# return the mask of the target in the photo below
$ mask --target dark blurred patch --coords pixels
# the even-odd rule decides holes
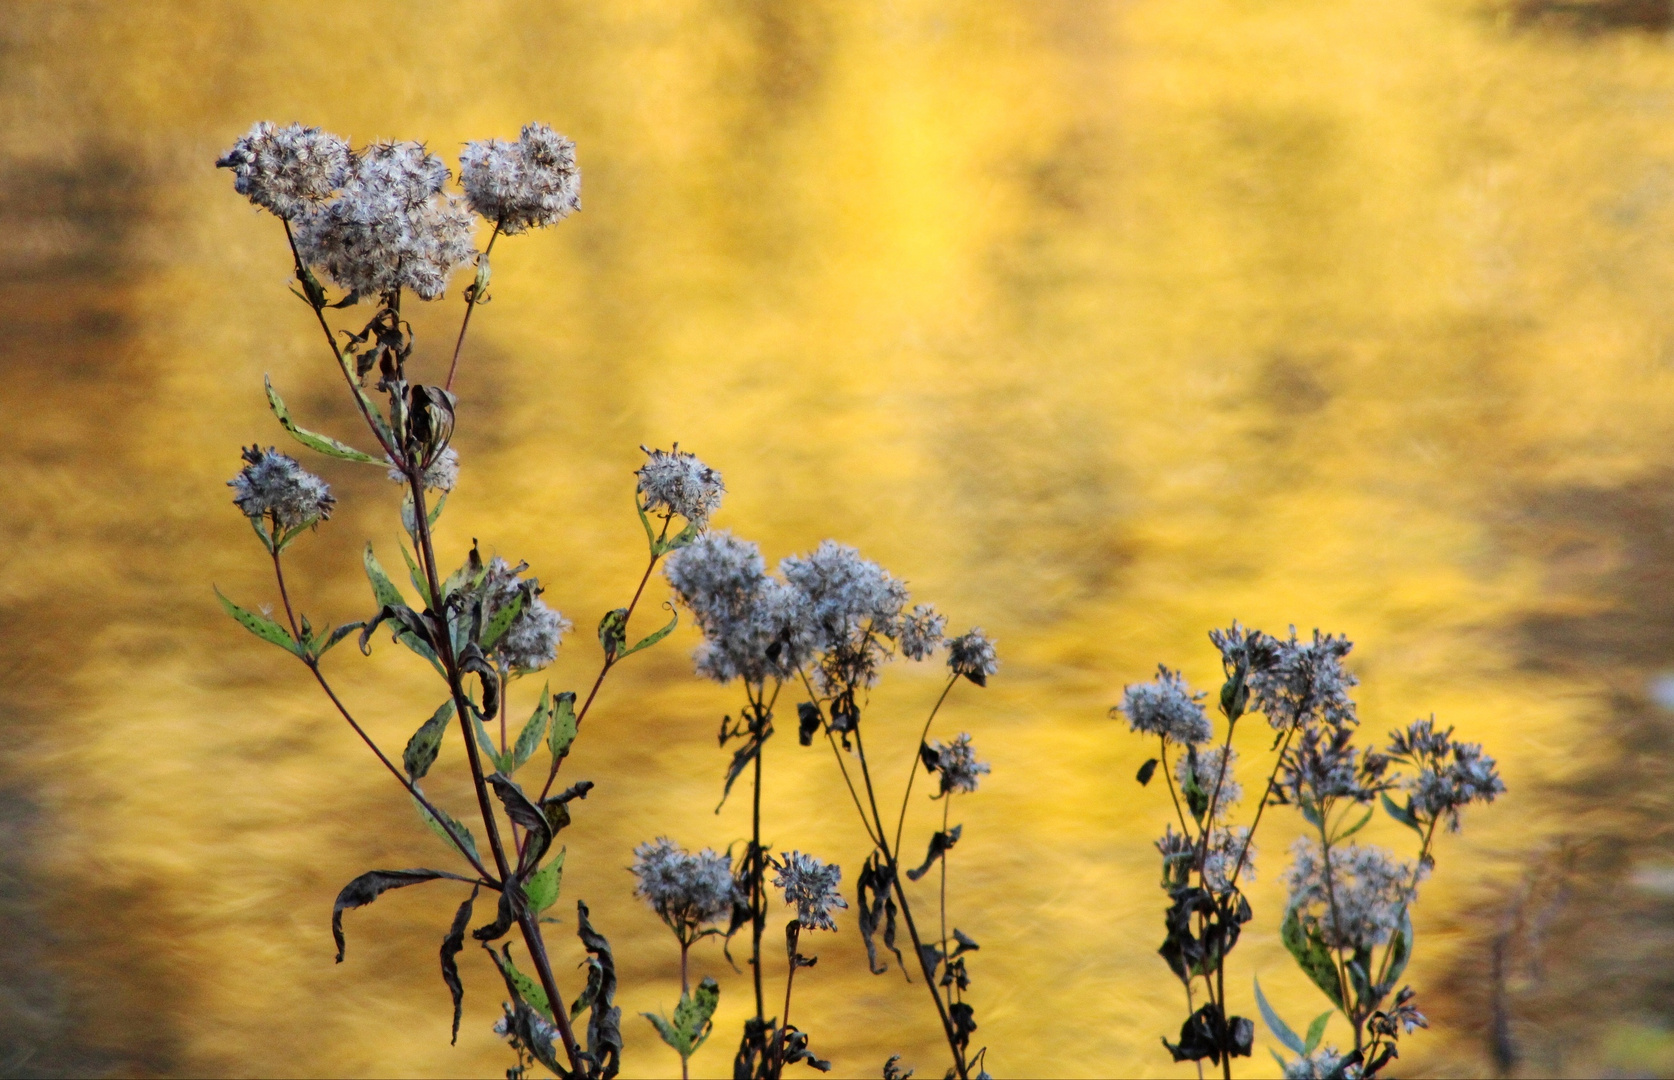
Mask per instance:
[[[1674,27],[1674,0],[1520,0],[1507,8],[1510,21],[1517,28],[1538,27],[1585,35],[1593,35],[1618,31],[1666,32]]]
[[[1652,1033],[1674,1028],[1674,682],[1662,682],[1674,668],[1674,470],[1661,470],[1616,488],[1576,487],[1537,494],[1500,525],[1510,547],[1537,556],[1546,569],[1548,609],[1527,614],[1513,631],[1525,667],[1613,689],[1599,701],[1591,757],[1569,781],[1511,795],[1559,809],[1565,824],[1561,840],[1527,857],[1522,879],[1497,887],[1463,916],[1465,945],[1432,1001],[1452,1027],[1483,1032],[1485,1050],[1504,1075],[1552,1075],[1655,1068],[1655,1062],[1632,1059],[1634,1051],[1603,1045],[1624,1023]]]

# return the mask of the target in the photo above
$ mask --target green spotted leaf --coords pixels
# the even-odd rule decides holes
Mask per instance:
[[[417,780],[425,776],[436,759],[449,722],[454,714],[454,703],[450,700],[445,702],[412,735],[404,750],[403,757],[404,767],[410,779]]]
[[[523,884],[525,896],[532,911],[538,914],[550,908],[558,899],[560,894],[566,849],[561,849],[557,856],[529,877]]]
[[[548,747],[555,761],[560,760],[567,756],[577,733],[578,720],[575,711],[576,694],[566,691],[557,695],[552,704],[552,717],[548,734]]]
[[[543,694],[532,715],[523,728],[515,742],[511,757],[512,772],[523,766],[531,757],[544,738],[551,709],[551,697],[548,689],[543,688]]]
[[[377,465],[387,465],[383,460],[358,450],[330,437],[302,428],[293,421],[285,404],[273,386],[269,377],[263,376],[270,407],[281,424],[296,440],[309,448],[326,455],[340,459]]]
[[[222,607],[230,616],[255,635],[300,657],[304,655],[299,645],[286,630],[270,617],[247,610],[226,598],[216,586],[215,593]]]

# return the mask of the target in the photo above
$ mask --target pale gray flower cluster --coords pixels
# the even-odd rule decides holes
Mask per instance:
[[[799,591],[768,574],[758,546],[721,530],[704,533],[670,557],[664,572],[679,601],[691,611],[705,638],[696,655],[698,672],[723,684],[739,677],[753,683],[776,677],[789,677],[808,658],[812,648],[804,597]]]
[[[459,456],[455,449],[448,447],[435,457],[424,473],[424,485],[427,489],[451,492],[457,483],[459,464]],[[405,484],[407,480],[406,474],[392,465],[387,475],[391,481]]]
[[[935,739],[928,746],[924,759],[927,766],[934,759],[931,769],[939,776],[941,794],[946,795],[953,792],[971,793],[977,790],[980,776],[990,774],[990,764],[976,760],[969,733],[961,733],[950,743],[945,744]]]
[[[1253,708],[1264,713],[1273,727],[1281,730],[1305,725],[1316,718],[1332,724],[1353,724],[1356,720],[1355,705],[1348,693],[1359,681],[1343,669],[1342,661],[1354,646],[1346,637],[1321,634],[1316,628],[1311,642],[1299,641],[1292,626],[1289,641],[1278,641],[1261,635],[1266,641],[1246,642],[1250,658],[1248,685]],[[1251,631],[1248,638],[1253,640],[1260,631]]]
[[[235,489],[234,501],[241,511],[253,519],[272,516],[281,532],[329,518],[336,501],[324,480],[302,468],[297,461],[271,447],[263,452],[257,445],[242,450],[245,466],[228,484]]]
[[[1481,744],[1453,742],[1452,729],[1438,730],[1432,717],[1415,721],[1404,731],[1393,732],[1389,753],[1392,758],[1414,764],[1420,772],[1405,785],[1411,797],[1413,811],[1421,820],[1428,821],[1445,818],[1451,831],[1458,831],[1460,825],[1459,810],[1473,802],[1490,803],[1506,790],[1493,758],[1484,754]]]
[[[986,686],[986,679],[997,671],[999,665],[994,641],[986,636],[978,626],[965,634],[948,640],[949,657],[948,666],[955,676],[963,676],[980,686]]]
[[[493,139],[468,142],[460,157],[460,181],[471,209],[509,234],[553,224],[580,209],[580,177],[574,142],[539,122],[525,125],[516,144]]]
[[[1283,1074],[1285,1080],[1360,1080],[1361,1067],[1351,1064],[1344,1066],[1344,1056],[1333,1047],[1325,1046],[1316,1049],[1313,1053],[1284,1063]]]
[[[901,616],[897,638],[902,654],[913,660],[922,660],[927,658],[943,645],[946,617],[937,612],[932,605],[918,604],[910,611]]]
[[[1242,826],[1216,826],[1210,829],[1204,855],[1203,876],[1206,887],[1216,892],[1224,892],[1232,889],[1234,876],[1243,881],[1255,880],[1256,872],[1255,862],[1257,850],[1251,842],[1249,829]],[[1241,858],[1242,868],[1238,869]]]
[[[679,515],[700,529],[706,526],[711,515],[719,508],[726,490],[721,475],[690,453],[679,451],[676,443],[671,452],[641,447],[648,456],[647,462],[636,472],[638,492],[643,496],[645,509],[651,513],[665,512]]]
[[[474,219],[459,197],[441,193],[450,173],[442,161],[416,142],[375,142],[353,156],[342,188],[330,199],[299,219],[296,237],[299,254],[306,263],[324,269],[339,286],[370,296],[406,287],[426,301],[441,296],[452,273],[474,257]]]
[[[1218,777],[1220,785],[1218,798],[1214,799],[1214,817],[1218,820],[1227,816],[1241,800],[1243,791],[1235,776],[1238,752],[1224,747],[1206,747],[1195,751],[1195,780],[1205,797],[1214,797]],[[1175,763],[1176,777],[1182,789],[1188,787],[1188,781],[1193,775],[1192,755],[1182,755]],[[1223,756],[1226,760],[1225,776],[1221,776]]]
[[[1157,678],[1151,682],[1126,686],[1122,702],[1116,708],[1127,718],[1132,730],[1138,733],[1159,735],[1179,745],[1199,745],[1208,741],[1213,735],[1211,723],[1202,704],[1204,694],[1193,692],[1181,673],[1159,665]]]
[[[284,220],[294,220],[313,210],[318,203],[328,198],[346,181],[351,153],[347,141],[322,130],[297,123],[282,127],[267,121],[259,122],[216,162],[217,167],[232,169],[235,177],[235,191]]]
[[[544,668],[555,660],[561,637],[573,627],[570,622],[540,599],[542,588],[537,578],[521,576],[528,566],[521,562],[514,566],[496,555],[485,569],[483,578],[467,598],[467,604],[480,602],[482,625],[487,626],[498,613],[521,598],[521,609],[490,651],[491,656],[505,671],[521,674]]]
[[[809,620],[820,651],[829,653],[855,644],[872,632],[893,636],[897,631],[897,621],[908,597],[906,587],[875,562],[862,558],[855,548],[827,539],[807,556],[790,556],[781,561],[780,570],[787,582],[798,589],[807,599]]]
[[[827,864],[815,857],[793,851],[781,854],[780,860],[773,863],[775,869],[774,884],[784,892],[786,904],[796,906],[798,921],[803,928],[837,930],[832,911],[849,907],[837,889],[842,870],[835,864]]]
[[[1348,798],[1365,803],[1389,786],[1383,778],[1390,759],[1375,751],[1363,751],[1352,744],[1352,729],[1334,724],[1314,724],[1305,727],[1295,744],[1285,756],[1275,782],[1276,798],[1278,802],[1301,806],[1328,807],[1335,799]]]
[[[738,895],[728,858],[709,849],[689,854],[665,836],[652,842],[642,843],[635,848],[635,861],[631,869],[637,878],[636,895],[645,900],[666,924],[684,938],[700,926],[730,917]]]
[[[1292,845],[1293,863],[1286,876],[1290,907],[1316,921],[1327,946],[1355,951],[1374,948],[1387,942],[1398,927],[1414,881],[1414,865],[1396,859],[1384,848],[1353,843],[1332,848],[1330,859],[1330,883],[1328,889],[1325,864],[1319,843],[1303,836]]]

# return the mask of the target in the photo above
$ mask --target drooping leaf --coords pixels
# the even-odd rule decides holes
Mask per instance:
[[[264,382],[270,407],[284,428],[299,442],[313,450],[340,459],[383,466],[386,462],[347,445],[335,439],[302,428],[294,423],[285,404],[273,387],[270,377],[264,375]]]
[[[1304,1040],[1295,1033],[1282,1019],[1272,1007],[1266,998],[1259,984],[1259,977],[1254,982],[1257,1005],[1263,1019],[1280,1043],[1286,1048],[1297,1054],[1306,1054],[1310,1052]]]
[[[618,659],[624,658],[658,643],[676,628],[679,618],[677,610],[671,618],[670,622],[658,630],[649,635],[621,653]],[[625,633],[625,623],[623,629]]]
[[[474,902],[481,886],[474,886],[471,894],[459,907],[440,949],[440,960],[443,979],[451,994],[453,1006],[452,1035],[449,1043],[456,1046],[458,1029],[461,1020],[464,991],[457,965],[457,956],[464,949],[463,936],[470,919]]]
[[[575,711],[576,696],[574,692],[565,691],[558,694],[552,702],[552,715],[548,735],[548,747],[555,761],[563,759],[568,753],[577,733],[577,719]]]
[[[464,845],[463,853],[468,855],[471,860],[480,862],[480,858],[474,841],[474,837],[467,826],[438,806],[436,811],[443,816]],[[429,812],[423,804],[414,799],[414,805],[426,826],[446,843],[450,849],[459,849],[460,845],[449,833],[448,829]]]
[[[215,593],[223,609],[242,626],[260,638],[278,646],[299,657],[304,655],[300,646],[284,628],[271,618],[248,610],[230,601],[215,587]]]
[[[1292,907],[1286,913],[1281,925],[1281,940],[1301,968],[1339,1009],[1345,1008],[1339,978],[1329,950],[1316,927],[1304,924],[1296,908]]]
[[[1147,760],[1140,768],[1136,775],[1137,782],[1142,786],[1147,786],[1154,774],[1159,763],[1158,759],[1153,758]]]
[[[560,896],[566,850],[562,849],[552,860],[527,878],[522,885],[530,911],[538,915],[552,906]]]
[[[1398,822],[1414,830],[1422,836],[1423,830],[1410,808],[1410,799],[1408,808],[1402,808],[1391,799],[1386,792],[1380,792],[1380,801],[1387,814]]]
[[[729,795],[732,787],[743,771],[759,754],[765,738],[752,733],[746,743],[736,751],[728,767],[725,777],[722,799],[715,810],[718,814]]]
[[[954,928],[952,932],[957,945],[951,954],[952,957],[957,957],[968,951],[976,951],[980,949],[980,945],[973,939],[957,928]]]
[[[411,736],[403,752],[403,765],[410,779],[415,781],[424,777],[436,759],[448,724],[454,713],[454,704],[451,699],[443,703]]]
[[[448,872],[430,869],[415,869],[370,871],[357,877],[341,889],[334,903],[332,917],[332,931],[337,950],[336,962],[343,962],[346,945],[342,924],[343,912],[369,904],[386,891],[444,878],[472,883],[472,879]]]
[[[553,829],[541,807],[535,804],[514,781],[499,771],[486,778],[504,807],[509,819],[530,832],[531,836],[524,852],[520,872],[538,864],[550,846],[553,838]]]
[[[514,890],[519,888],[515,878],[499,893],[495,920],[472,931],[472,937],[476,940],[483,942],[498,940],[508,933],[518,917],[517,908],[518,901],[514,899]]]
[[[1311,1055],[1318,1047],[1322,1041],[1330,1019],[1333,1013],[1328,1010],[1318,1015],[1310,1024],[1302,1051],[1306,1055]]]
[[[533,713],[516,739],[510,761],[511,769],[502,771],[514,772],[529,760],[545,735],[551,708],[551,698],[548,690],[543,689],[543,693]]]
[[[530,1005],[551,1021],[553,1015],[549,999],[544,989],[537,980],[522,972],[509,957],[510,944],[502,947],[505,951],[503,958],[505,966],[504,975],[515,983],[519,995]]]
[[[909,880],[917,881],[923,877],[937,860],[942,858],[958,841],[962,832],[962,825],[956,825],[946,832],[939,831],[933,834],[929,842],[926,857],[922,865],[917,868],[906,871]]]
[[[798,729],[799,744],[806,747],[812,745],[813,736],[818,732],[823,721],[822,715],[818,706],[811,702],[800,702],[798,707],[799,731]]]
[[[614,1004],[617,980],[613,956],[608,941],[592,927],[586,903],[578,900],[578,937],[590,955],[589,968],[588,1006],[590,1010],[587,1053],[593,1058],[600,1079],[614,1077],[619,1069],[622,1044],[620,1029],[620,1008]]]
[[[364,623],[356,621],[344,624],[335,628],[322,644],[313,652],[316,659],[324,655],[352,633],[363,628]]]

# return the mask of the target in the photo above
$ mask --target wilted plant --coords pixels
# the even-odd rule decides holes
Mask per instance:
[[[578,900],[578,932],[589,972],[587,988],[566,1008],[542,934],[542,915],[559,896],[564,853],[554,842],[593,785],[584,779],[555,794],[552,788],[606,676],[623,659],[667,636],[675,620],[629,646],[628,625],[649,577],[662,557],[692,542],[721,498],[721,480],[688,453],[653,451],[639,474],[637,509],[650,545],[647,566],[632,600],[600,620],[603,662],[585,700],[543,689],[529,719],[513,738],[507,725],[512,683],[551,664],[570,622],[548,606],[525,564],[482,558],[475,545],[450,573],[436,550],[431,531],[459,477],[459,457],[451,445],[458,402],[451,389],[473,310],[489,299],[489,253],[499,236],[550,226],[579,208],[579,177],[572,142],[542,124],[528,124],[517,142],[470,142],[461,154],[462,196],[445,190],[451,173],[441,159],[414,142],[376,142],[354,151],[345,140],[312,127],[259,123],[217,163],[234,171],[236,191],[282,220],[300,297],[313,315],[377,452],[366,452],[297,425],[270,381],[266,397],[278,421],[299,443],[326,456],[383,469],[403,490],[399,517],[413,548],[401,547],[418,602],[410,604],[367,544],[363,560],[376,605],[370,618],[319,631],[293,606],[282,555],[303,533],[329,518],[335,504],[326,483],[277,450],[246,449],[234,499],[272,560],[285,623],[220,598],[232,618],[303,663],[350,726],[413,799],[423,820],[465,864],[466,873],[429,869],[375,870],[354,879],[338,894],[331,919],[340,962],[343,958],[342,915],[392,889],[442,879],[472,884],[441,944],[442,975],[452,997],[455,1039],[464,995],[457,960],[481,890],[497,894],[495,916],[471,932],[502,974],[510,1000],[497,1030],[517,1051],[516,1076],[536,1061],[565,1078],[615,1076],[622,1047],[613,954]],[[409,739],[398,766],[375,742],[332,687],[321,665],[326,653],[355,631],[366,654],[379,627],[429,664],[445,688],[446,699]],[[438,300],[456,270],[475,264],[445,381],[428,385],[409,370],[413,334],[401,311],[406,295]],[[487,847],[485,859],[472,829],[421,790],[451,723],[456,721]],[[551,761],[537,792],[513,778],[545,744]],[[370,303],[372,315],[357,332],[332,328],[327,313]],[[517,927],[536,977],[518,970],[509,944],[492,948]],[[671,907],[666,917],[686,935],[705,919]],[[479,217],[492,228],[487,248],[478,253],[473,238]],[[346,293],[334,301],[315,273],[321,270]],[[585,1048],[571,1025],[588,1009]]]
[[[1218,702],[1227,727],[1220,746],[1210,746],[1215,730],[1201,702],[1179,673],[1160,667],[1157,680],[1127,687],[1117,707],[1135,732],[1158,737],[1159,756],[1144,763],[1136,779],[1147,785],[1161,765],[1181,830],[1169,825],[1157,845],[1163,859],[1163,886],[1170,896],[1162,955],[1186,990],[1188,1013],[1177,1044],[1163,1040],[1175,1061],[1210,1061],[1231,1077],[1231,1058],[1252,1053],[1254,1022],[1226,1012],[1225,961],[1254,912],[1237,884],[1254,876],[1254,835],[1267,806],[1295,806],[1317,835],[1296,841],[1280,935],[1287,949],[1353,1028],[1354,1048],[1346,1054],[1321,1044],[1332,1012],[1321,1014],[1301,1037],[1278,1016],[1255,983],[1256,1003],[1277,1040],[1298,1057],[1279,1061],[1288,1077],[1375,1078],[1396,1055],[1398,1038],[1427,1023],[1406,986],[1390,998],[1413,953],[1411,910],[1420,883],[1434,867],[1433,839],[1442,820],[1456,831],[1465,804],[1491,801],[1505,789],[1490,758],[1424,719],[1392,734],[1384,750],[1357,747],[1358,717],[1350,691],[1357,681],[1341,665],[1353,643],[1315,631],[1311,641],[1281,640],[1237,625],[1210,633],[1226,674]],[[1249,827],[1229,821],[1242,790],[1234,777],[1233,734],[1247,712],[1261,712],[1275,732],[1276,757]],[[1383,848],[1348,842],[1373,818],[1372,800],[1421,838],[1416,863],[1405,863]],[[1410,765],[1417,774],[1402,779],[1392,767]],[[1404,807],[1388,795],[1396,789],[1407,793]]]
[[[749,926],[756,1011],[746,1022],[733,1068],[737,1080],[772,1076],[788,1061],[801,1060],[819,1069],[828,1064],[811,1055],[783,1055],[775,1048],[808,1038],[766,1014],[761,940],[767,916],[766,873],[774,865],[762,837],[762,776],[765,745],[773,733],[774,708],[785,685],[799,684],[809,697],[798,705],[798,739],[804,747],[824,733],[873,847],[857,882],[857,919],[873,973],[889,970],[877,957],[878,937],[906,968],[895,942],[898,916],[906,922],[914,951],[960,1077],[979,1066],[983,1052],[969,1053],[975,1011],[962,998],[970,983],[962,955],[978,946],[971,938],[946,926],[945,863],[942,874],[943,927],[939,943],[920,935],[897,863],[908,804],[918,762],[942,777],[941,797],[972,790],[989,766],[976,762],[966,735],[947,746],[927,744],[930,724],[960,677],[982,686],[997,667],[992,643],[979,630],[946,642],[945,619],[927,604],[910,607],[906,586],[849,547],[827,540],[807,556],[788,556],[772,576],[756,545],[725,532],[708,532],[671,558],[665,576],[705,636],[697,655],[698,672],[722,683],[742,682],[746,699],[738,719],[723,718],[719,743],[740,742],[726,771],[722,802],[747,767],[753,774],[752,834],[735,866],[738,899],[728,934]],[[926,659],[946,643],[951,673],[916,743],[896,827],[891,832],[882,816],[861,733],[861,709],[885,662],[897,652],[913,660]],[[923,865],[905,876],[915,882],[945,857],[962,830],[949,824],[944,801],[943,828],[931,837]],[[858,788],[846,754],[853,758],[861,776]],[[793,943],[789,955],[794,973],[797,954]]]

